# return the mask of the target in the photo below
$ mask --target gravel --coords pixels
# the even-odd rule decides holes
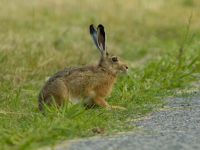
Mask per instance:
[[[55,146],[54,149],[61,150],[114,150],[176,150],[200,150],[200,97],[197,93],[196,96],[188,97],[167,98],[166,102],[169,103],[163,108],[159,110],[155,111],[148,115],[143,119],[137,121],[131,122],[135,125],[140,126],[141,133],[127,133],[106,137],[98,137],[88,138],[83,140],[71,141],[65,142],[60,145]]]

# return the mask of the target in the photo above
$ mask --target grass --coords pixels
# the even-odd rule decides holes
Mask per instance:
[[[62,140],[87,137],[97,135],[93,129],[102,127],[106,135],[124,131],[132,131],[137,130],[131,124],[130,120],[143,116],[156,108],[161,107],[164,103],[163,99],[168,96],[174,96],[176,88],[183,89],[190,86],[189,83],[199,80],[200,70],[200,41],[199,16],[200,12],[199,7],[200,3],[196,0],[159,1],[154,0],[150,2],[149,0],[135,1],[98,1],[94,2],[90,0],[75,2],[77,1],[61,1],[48,0],[41,1],[37,0],[33,1],[21,0],[2,0],[0,4],[0,84],[0,149],[33,149],[44,146],[50,146]],[[45,78],[67,66],[76,65],[94,64],[98,61],[99,53],[93,44],[90,36],[88,27],[92,23],[96,25],[102,23],[106,28],[108,39],[108,50],[121,56],[129,64],[130,72],[126,75],[120,75],[115,85],[111,94],[107,99],[109,104],[122,106],[127,108],[127,110],[108,110],[99,108],[95,108],[84,110],[79,110],[78,104],[69,108],[64,107],[60,110],[54,109],[50,109],[45,115],[37,110],[38,103],[37,98],[38,94],[45,82]]]

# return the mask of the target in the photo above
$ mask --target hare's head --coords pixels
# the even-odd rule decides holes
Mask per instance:
[[[126,72],[128,71],[128,67],[126,63],[119,57],[115,55],[111,54],[108,53],[106,46],[106,34],[104,30],[104,28],[101,24],[96,28],[95,29],[94,25],[90,25],[90,33],[92,37],[93,41],[96,46],[100,51],[101,53],[101,57],[99,62],[99,66],[103,67],[103,68],[107,69],[113,73],[121,73]]]

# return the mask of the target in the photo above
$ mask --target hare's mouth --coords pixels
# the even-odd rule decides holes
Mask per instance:
[[[125,65],[121,66],[120,66],[118,70],[118,73],[127,73],[129,68]]]
[[[126,66],[123,72],[126,73],[128,72],[128,67]]]
[[[128,69],[127,69],[122,73],[128,73]]]
[[[128,72],[128,67],[126,65],[126,69],[125,72]]]
[[[119,73],[127,73],[128,71],[128,69],[124,69],[126,70],[120,70]]]

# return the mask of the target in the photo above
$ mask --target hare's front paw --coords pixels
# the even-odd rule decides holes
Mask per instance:
[[[122,110],[126,110],[126,108],[118,106],[110,106],[106,107],[108,110],[115,109],[115,110],[119,109]]]

